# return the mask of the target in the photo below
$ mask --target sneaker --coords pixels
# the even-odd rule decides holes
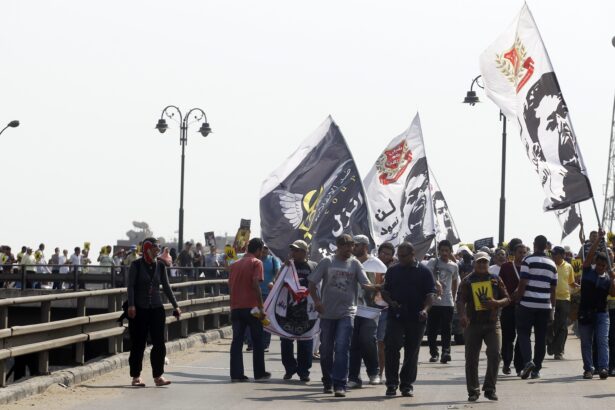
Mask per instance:
[[[310,380],[311,380],[309,376],[300,376],[300,381],[303,382],[310,382]]]
[[[439,355],[440,354],[432,354],[429,360],[429,362],[434,363],[438,361]]]
[[[370,385],[380,385],[381,383],[381,379],[379,375],[375,375],[373,376],[369,376],[369,381]]]
[[[253,379],[256,381],[262,381],[269,380],[271,377],[271,373],[267,372],[265,372],[262,376],[256,377]]]
[[[395,396],[397,393],[397,388],[394,386],[388,386],[385,394],[387,395],[385,396]]]
[[[292,379],[292,378],[294,374],[295,373],[285,373],[283,377],[283,380],[288,380]]]
[[[604,368],[599,371],[599,373],[600,379],[603,380],[607,379],[609,375],[608,372],[609,371],[605,368]]]
[[[591,371],[585,371],[583,374],[583,379],[592,379],[593,377],[593,372]]]
[[[468,401],[472,402],[476,402],[478,399],[480,394],[478,392],[474,392],[474,393],[469,394],[468,399]]]
[[[615,376],[615,369],[611,369],[609,372],[609,376]]]
[[[497,401],[498,401],[498,397],[495,392],[496,391],[486,391],[485,390],[484,395],[488,400]]]
[[[520,373],[521,380],[522,379],[527,379],[530,375],[530,374],[535,367],[535,364],[531,361],[529,362],[528,362]]]
[[[562,354],[558,354],[554,355],[554,360],[562,360],[564,359]]]
[[[347,386],[349,389],[353,389],[362,388],[362,382],[359,381],[349,380],[347,384]]]
[[[334,396],[337,397],[346,397],[346,391],[342,388],[339,387],[335,389]]]
[[[249,380],[250,379],[246,376],[244,375],[237,378],[233,378],[232,377],[231,382],[248,382]]]
[[[541,377],[540,372],[538,371],[532,371],[531,374],[531,379],[540,379]]]
[[[440,360],[440,363],[445,364],[452,360],[450,354],[443,354]]]
[[[414,397],[413,388],[414,387],[411,387],[407,388],[401,389],[401,393],[403,397]]]
[[[502,370],[503,374],[508,375],[512,374],[511,373],[511,368],[507,366],[504,366]]]

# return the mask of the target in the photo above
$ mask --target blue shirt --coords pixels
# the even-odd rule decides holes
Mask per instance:
[[[398,264],[393,266],[386,271],[385,279],[384,290],[388,292],[392,299],[400,304],[400,307],[396,309],[389,306],[388,320],[393,318],[411,322],[419,322],[419,313],[424,307],[427,294],[436,294],[435,283],[433,276],[429,270],[421,264],[407,265],[402,265]]]
[[[584,311],[588,311],[607,312],[607,297],[608,297],[611,284],[611,280],[608,274],[599,275],[595,270],[590,267],[588,268],[584,268],[581,279],[581,297],[579,310]]]
[[[280,268],[281,264],[279,260],[275,257],[271,255],[267,255],[267,257],[263,260],[262,260],[264,272],[264,280],[260,284],[261,292],[263,296],[268,295],[269,291],[268,284],[273,281],[273,279],[276,273]]]

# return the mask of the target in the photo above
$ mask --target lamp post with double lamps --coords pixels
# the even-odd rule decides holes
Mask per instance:
[[[501,191],[499,213],[499,223],[498,242],[498,246],[502,246],[504,241],[505,221],[505,193],[506,171],[506,124],[507,120],[505,115],[500,110],[500,120],[502,123],[502,148],[501,171]],[[480,101],[476,93],[472,88],[475,84],[479,87],[485,89],[478,81],[481,75],[479,75],[473,79],[471,86],[464,99],[463,103],[473,106]]]
[[[181,250],[183,243],[183,234],[184,212],[183,205],[184,193],[185,147],[187,144],[188,128],[190,124],[195,123],[202,122],[199,132],[203,137],[207,137],[212,131],[207,120],[205,112],[199,108],[192,108],[183,117],[181,111],[177,106],[169,105],[163,109],[161,116],[155,128],[162,134],[169,128],[165,118],[165,116],[170,119],[176,120],[180,125],[181,164],[180,197],[179,219],[178,240],[178,250]]]

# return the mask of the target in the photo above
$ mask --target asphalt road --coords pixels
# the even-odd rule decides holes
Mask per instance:
[[[81,410],[86,409],[209,409],[309,409],[319,407],[346,409],[415,407],[439,409],[486,408],[526,409],[546,408],[573,409],[615,406],[615,378],[605,380],[583,380],[579,340],[571,335],[567,344],[566,361],[556,361],[548,357],[545,361],[540,380],[522,380],[515,376],[500,376],[498,383],[499,402],[490,402],[482,396],[476,404],[467,402],[464,369],[463,346],[453,346],[453,361],[446,365],[428,363],[428,348],[422,347],[414,398],[395,397],[385,398],[385,385],[369,386],[349,392],[346,398],[336,398],[322,393],[320,365],[315,361],[311,376],[312,381],[306,384],[299,382],[296,378],[288,382],[282,380],[283,371],[277,338],[272,339],[271,351],[266,355],[268,371],[272,372],[273,378],[268,382],[229,383],[229,339],[171,356],[165,374],[174,384],[164,388],[154,388],[147,366],[144,371],[148,388],[134,388],[127,386],[130,380],[127,369],[122,369],[69,389],[57,387],[38,397],[24,400],[10,407],[18,409],[44,406],[46,410],[63,409]],[[245,352],[246,375],[251,375],[251,356]],[[484,372],[485,358],[481,357],[480,373]]]

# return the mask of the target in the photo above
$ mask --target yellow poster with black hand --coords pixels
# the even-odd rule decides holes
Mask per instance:
[[[481,302],[486,300],[493,299],[493,289],[491,281],[483,281],[479,282],[475,282],[471,283],[474,305],[476,311],[482,311],[489,310],[483,306]]]

